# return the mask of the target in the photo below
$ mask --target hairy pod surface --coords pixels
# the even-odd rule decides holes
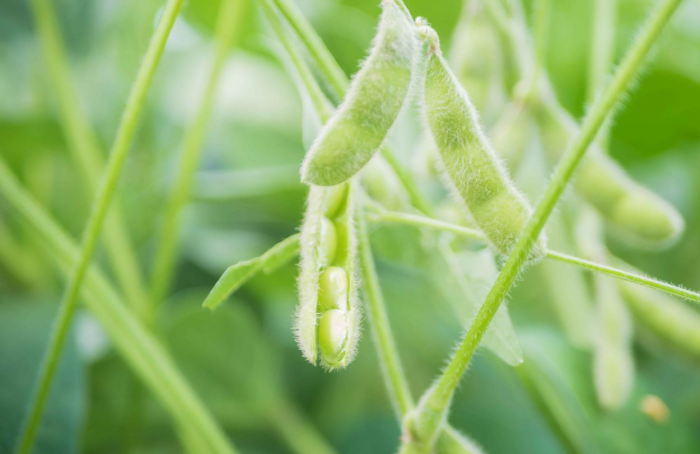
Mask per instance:
[[[574,182],[576,191],[604,217],[610,227],[612,232],[631,245],[649,248],[664,248],[675,242],[684,231],[684,220],[674,207],[657,195],[648,190],[629,178],[621,167],[604,153],[594,142],[585,159],[580,166]],[[571,137],[577,134],[578,127],[573,118],[562,108],[545,101],[535,109],[537,118],[545,148],[552,159],[558,159],[565,149]]]
[[[418,42],[415,25],[411,21],[406,12],[399,7],[394,0],[382,0],[383,10],[374,44],[369,56],[353,80],[343,102],[323,128],[308,152],[301,169],[302,182],[323,186],[330,186],[343,183],[359,171],[379,149],[401,110],[410,88]]]
[[[493,150],[481,128],[475,108],[440,54],[434,31],[426,26],[421,28],[429,42],[426,67],[424,101],[428,123],[441,157],[443,169],[449,183],[465,203],[475,220],[497,251],[507,255],[512,248],[531,214],[531,206],[517,189]],[[545,240],[541,237],[536,246],[532,258],[542,257],[546,249]]]
[[[357,268],[357,242],[355,230],[355,182],[348,183],[330,188],[311,186],[308,200],[308,205],[301,233],[301,267],[299,281],[299,304],[296,315],[295,335],[303,356],[314,365],[320,360],[321,365],[329,369],[343,368],[353,360],[359,335],[360,319],[358,290],[359,286]]]

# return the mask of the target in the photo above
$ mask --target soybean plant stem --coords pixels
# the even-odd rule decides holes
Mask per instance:
[[[66,339],[85,275],[87,271],[108,209],[132,141],[151,81],[171,29],[182,5],[182,0],[169,0],[153,37],[131,93],[118,131],[108,164],[93,204],[81,245],[79,257],[67,286],[51,335],[47,352],[41,367],[37,391],[30,409],[29,418],[17,449],[19,454],[28,454],[31,450],[36,432],[38,428],[61,352]]]
[[[273,0],[277,8],[282,14],[294,30],[325,77],[328,83],[333,88],[338,102],[344,96],[349,84],[347,77],[329,51],[304,16],[297,8],[291,0]]]
[[[49,0],[31,0],[31,5],[37,28],[52,91],[56,99],[62,126],[71,152],[88,189],[87,193],[92,194],[98,189],[99,176],[104,167],[104,162],[98,141],[84,113],[80,107],[80,103],[76,101],[79,97],[71,80],[62,38],[52,5]],[[146,291],[136,254],[129,238],[123,219],[118,210],[118,203],[115,203],[109,215],[110,219],[105,228],[104,240],[112,268],[130,304],[138,311],[142,311],[146,302]]]
[[[359,255],[362,272],[367,304],[370,315],[370,324],[386,384],[396,411],[403,418],[415,405],[401,364],[400,359],[393,337],[385,307],[371,249],[365,213],[360,213],[358,225],[359,237]]]
[[[537,0],[535,3],[535,8],[533,24],[533,30],[535,50],[529,89],[532,91],[537,89],[541,73],[546,66],[548,32],[550,8],[550,0]]]
[[[617,0],[594,0],[594,16],[591,45],[589,52],[589,68],[587,94],[588,102],[593,102],[598,92],[604,85],[605,80],[611,70],[614,58],[616,17]],[[608,120],[597,138],[603,149],[607,149],[612,121]]]
[[[685,300],[700,303],[700,293],[652,278],[574,256],[551,250],[547,250],[546,258],[576,266],[585,269],[654,289]],[[452,233],[463,237],[486,242],[486,236],[480,231],[420,215],[388,211],[373,207],[374,211],[369,218],[381,222],[405,224],[429,228]]]
[[[584,120],[580,131],[564,154],[534,211],[469,329],[443,373],[422,398],[415,420],[417,435],[425,442],[433,441],[443,423],[456,388],[485,332],[498,309],[525,265],[529,255],[547,220],[585,154],[588,147],[595,138],[602,124],[626,91],[632,79],[637,73],[652,45],[682,0],[663,0],[653,12],[610,82],[601,95],[591,107]]]
[[[321,124],[325,124],[332,115],[334,108],[328,100],[315,79],[312,72],[295,46],[290,35],[281,21],[278,11],[273,5],[273,0],[260,0],[259,2],[265,17],[278,38],[299,78],[299,82],[303,85],[318,116]]]
[[[194,175],[198,166],[201,151],[212,109],[214,99],[224,62],[237,31],[244,0],[224,0],[220,8],[215,31],[216,41],[215,55],[208,77],[203,97],[193,122],[187,131],[177,173],[172,192],[167,200],[154,262],[148,316],[152,317],[166,295],[172,279],[176,257],[181,214],[191,195]]]

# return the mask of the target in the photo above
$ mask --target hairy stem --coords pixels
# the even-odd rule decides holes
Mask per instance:
[[[109,161],[95,198],[83,237],[79,257],[67,285],[50,338],[48,349],[40,370],[37,390],[30,409],[29,417],[17,449],[18,454],[28,454],[31,450],[34,440],[49,393],[60,355],[68,333],[71,320],[76,307],[78,297],[96,246],[102,226],[132,141],[151,81],[171,29],[182,5],[182,0],[169,0],[149,47],[135,82],[119,127]]]
[[[96,193],[99,183],[99,177],[104,167],[104,160],[96,137],[77,99],[79,98],[71,79],[61,35],[52,4],[49,0],[32,0],[30,4],[33,12],[45,61],[49,76],[48,80],[58,105],[61,122],[71,152],[90,194]],[[105,227],[104,241],[112,268],[129,302],[136,310],[141,311],[146,303],[146,291],[136,254],[118,207],[119,203],[115,203],[109,214],[109,220]]]
[[[670,295],[693,302],[700,303],[700,293],[658,280],[654,278],[626,271],[610,266],[552,250],[548,250],[545,258],[569,264],[591,271],[596,272],[616,278],[661,291]],[[395,212],[373,208],[374,212],[370,216],[371,220],[384,223],[394,223],[411,225],[449,232],[465,238],[486,241],[486,236],[480,231],[416,214]]]
[[[534,211],[467,333],[443,373],[423,397],[414,419],[415,434],[423,443],[432,443],[442,426],[455,390],[487,328],[526,263],[528,257],[547,220],[604,121],[625,93],[632,79],[636,75],[652,45],[682,0],[664,0],[651,14],[611,81],[586,115],[580,132],[567,149],[556,168],[550,181]]]
[[[204,94],[193,122],[186,133],[184,144],[172,191],[167,199],[154,261],[148,318],[152,317],[165,297],[171,282],[175,266],[179,231],[182,211],[188,202],[192,191],[194,175],[198,167],[201,151],[214,102],[216,91],[225,59],[237,32],[242,13],[241,9],[245,3],[241,0],[224,0],[221,5],[217,21],[215,35],[216,47],[214,59],[208,77]]]
[[[415,405],[404,373],[388,319],[374,262],[364,213],[362,213],[358,222],[359,244],[359,255],[367,304],[370,315],[370,324],[384,378],[396,412],[403,418]]]

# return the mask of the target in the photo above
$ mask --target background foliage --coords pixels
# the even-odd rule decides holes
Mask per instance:
[[[298,229],[307,190],[298,182],[298,167],[304,154],[300,100],[293,81],[278,60],[280,49],[253,2],[245,2],[245,17],[223,72],[195,186],[194,202],[186,209],[177,279],[156,325],[183,372],[243,453],[289,453],[293,424],[311,424],[340,452],[392,452],[397,445],[398,427],[386,394],[369,334],[365,333],[357,359],[346,371],[329,374],[306,363],[297,350],[290,326],[296,299],[296,266],[291,263],[272,275],[258,274],[215,314],[199,308],[205,296],[227,265],[256,256]],[[609,414],[598,407],[593,390],[590,354],[572,347],[558,329],[541,271],[531,269],[512,295],[509,307],[527,360],[523,366],[511,369],[485,350],[481,351],[453,403],[451,421],[492,453],[562,453],[569,452],[700,453],[700,365],[636,326],[637,379],[633,396],[623,409]],[[612,129],[611,152],[635,178],[669,200],[686,218],[686,232],[679,244],[662,252],[638,252],[609,237],[611,250],[650,275],[695,289],[700,288],[700,66],[700,3],[688,0],[672,22],[647,72],[622,108]],[[89,312],[81,312],[62,360],[35,453],[182,452],[168,414],[139,386]],[[34,196],[77,238],[82,231],[90,201],[67,150],[30,10],[24,1],[0,1],[0,153]],[[168,42],[120,187],[123,211],[143,265],[150,265],[159,218],[185,131],[196,110],[212,55],[212,32],[219,4],[216,0],[187,3]],[[0,199],[0,452],[10,452],[17,436],[50,325],[64,282],[19,217]],[[79,99],[105,150],[112,141],[129,90],[163,2],[134,0],[101,2],[59,0],[55,2]],[[412,227],[383,227],[372,234],[391,322],[414,394],[428,386],[463,329],[450,310],[450,293],[438,268],[430,266],[419,235]],[[562,103],[578,119],[584,112],[593,2],[553,1],[547,65]],[[380,11],[375,0],[319,1],[297,2],[348,75],[355,72],[367,49]],[[427,16],[447,47],[460,14],[461,1],[405,0],[413,15]],[[389,137],[405,164],[421,170],[414,157],[420,141],[416,106],[405,114]],[[653,2],[645,0],[620,0],[616,54],[619,58]],[[639,411],[640,397],[649,392],[661,397],[672,411],[667,424],[656,424]]]

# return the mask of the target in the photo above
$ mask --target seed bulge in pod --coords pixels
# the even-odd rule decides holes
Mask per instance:
[[[319,342],[323,361],[329,366],[334,367],[339,365],[345,353],[345,346],[348,333],[347,316],[347,311],[337,309],[333,309],[325,312],[322,316],[319,323]]]
[[[348,287],[348,278],[347,274],[343,268],[335,266],[331,266],[321,273],[319,281],[319,312],[335,309],[347,309]]]
[[[320,234],[318,256],[319,254],[319,266],[323,268],[332,263],[335,259],[337,246],[337,238],[335,226],[329,219],[322,217],[320,225]]]

